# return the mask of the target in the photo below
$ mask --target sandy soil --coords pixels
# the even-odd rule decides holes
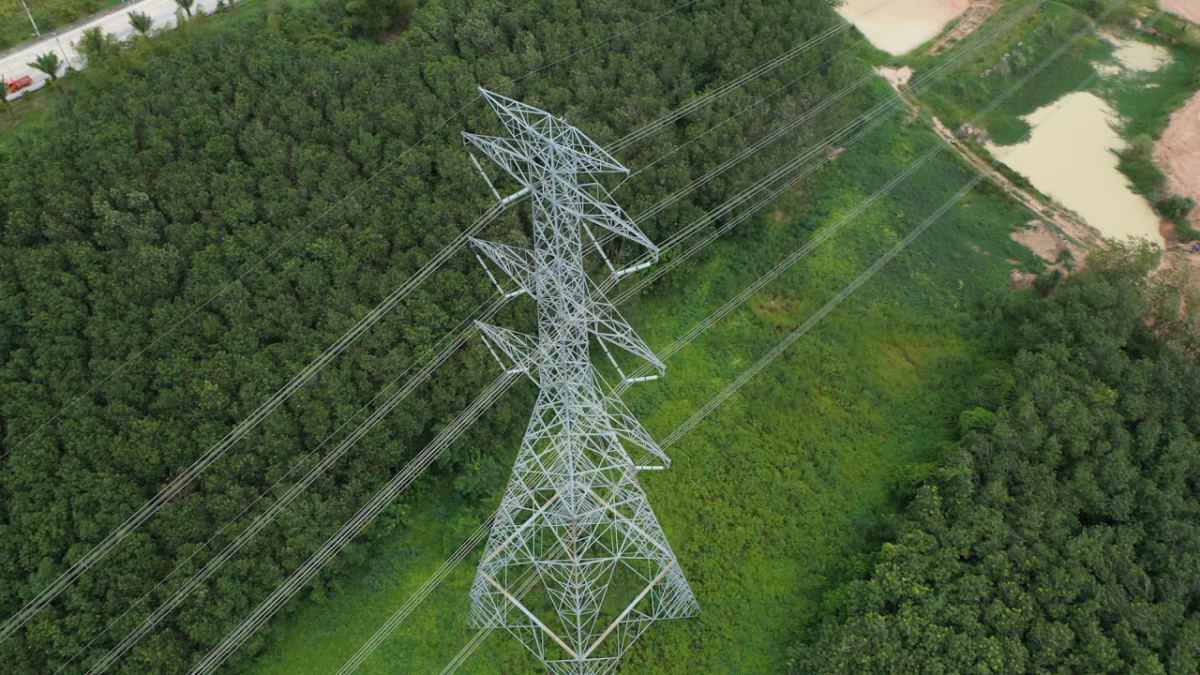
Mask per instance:
[[[1200,24],[1200,0],[1160,0],[1159,5],[1164,10],[1198,24]]]
[[[1195,198],[1200,203],[1200,93],[1197,93],[1181,108],[1172,114],[1169,123],[1160,140],[1156,144],[1154,154],[1156,162],[1168,176],[1167,189],[1174,194]],[[1200,226],[1200,209],[1195,209],[1190,216],[1194,226]],[[1200,5],[1200,0],[1196,0],[1193,4]]]
[[[905,66],[900,68],[884,67],[875,67],[874,70],[877,74],[885,79],[892,87],[897,89],[901,86],[907,85],[915,72],[910,66]]]
[[[1088,250],[1041,220],[1036,219],[1026,222],[1026,228],[1013,231],[1010,236],[1013,240],[1023,245],[1049,264],[1047,269],[1057,269],[1066,274],[1079,269],[1088,256]],[[1014,289],[1030,288],[1038,275],[1024,272],[1015,267],[1011,271],[1012,280],[1010,287]],[[1070,251],[1070,257],[1066,263],[1059,263],[1059,258],[1064,250]],[[1008,260],[1010,264],[1019,265],[1018,261]]]
[[[1088,250],[1067,238],[1061,233],[1050,228],[1041,220],[1031,220],[1026,225],[1026,229],[1019,229],[1010,234],[1011,238],[1029,249],[1045,261],[1054,266],[1062,252],[1068,249],[1071,253],[1071,259],[1075,264],[1086,258],[1088,254]]]
[[[1036,274],[1022,272],[1014,267],[1011,271],[1011,282],[1009,287],[1013,290],[1023,290],[1033,288],[1033,283],[1037,278]]]

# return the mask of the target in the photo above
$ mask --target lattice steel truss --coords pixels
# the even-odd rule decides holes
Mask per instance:
[[[472,589],[471,625],[478,628],[502,626],[521,640],[554,674],[597,675],[615,672],[619,659],[652,621],[698,615],[699,607],[640,485],[625,445],[641,448],[668,462],[667,457],[592,366],[588,351],[594,338],[616,367],[609,345],[652,363],[660,375],[666,368],[594,286],[584,270],[584,235],[604,255],[591,228],[601,228],[641,245],[657,257],[658,249],[641,233],[590,174],[629,171],[577,129],[548,113],[481,89],[512,138],[464,134],[465,141],[487,155],[525,187],[532,201],[534,246],[531,251],[474,239],[477,249],[510,277],[517,288],[506,295],[528,293],[538,304],[538,338],[484,323],[476,324],[502,367],[528,375],[541,389]]]

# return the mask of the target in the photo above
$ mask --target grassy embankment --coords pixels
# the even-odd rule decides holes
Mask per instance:
[[[929,233],[669,452],[676,461],[670,471],[643,475],[643,484],[705,610],[701,618],[655,625],[627,657],[624,673],[751,673],[776,671],[786,663],[790,635],[818,614],[821,594],[885,535],[885,518],[896,506],[895,488],[936,461],[939,445],[953,436],[956,419],[988,358],[975,349],[967,308],[1006,286],[1011,257],[1037,267],[1030,254],[1007,237],[1028,215],[986,187],[946,214]],[[671,361],[666,379],[634,388],[625,398],[654,436],[663,437],[820,306],[970,177],[954,158],[945,153]],[[641,297],[625,312],[651,346],[661,349],[821,228],[827,225],[937,141],[931,130],[894,121],[857,145],[744,231],[715,245],[712,254]],[[257,675],[332,672],[409,596],[498,502],[499,494],[476,508],[456,502],[449,487],[455,477],[443,476],[414,508],[404,530],[341,588],[274,627],[272,643],[251,671]],[[476,552],[358,672],[438,672],[469,638],[464,616]],[[461,673],[529,673],[538,667],[513,638],[496,634],[465,665]],[[506,474],[512,453],[499,460]],[[873,96],[891,95],[881,83]]]
[[[1012,30],[993,41],[962,67],[924,94],[921,98],[952,130],[966,122],[988,103],[1048,57],[1068,39],[1087,25],[1088,17],[1073,7],[1056,2],[1046,2],[1043,6],[1026,17]],[[1017,143],[1028,134],[1030,127],[1021,117],[1052,102],[1084,81],[1093,71],[1092,62],[1105,59],[1111,54],[1112,46],[1098,37],[1086,36],[984,118],[980,125],[993,141],[1000,144]],[[1029,2],[1007,2],[988,23],[992,25],[1013,14]],[[916,56],[907,63],[920,73],[935,64],[934,57]],[[980,40],[987,26],[963,41],[963,45]],[[1121,20],[1123,11],[1110,16],[1109,23]]]

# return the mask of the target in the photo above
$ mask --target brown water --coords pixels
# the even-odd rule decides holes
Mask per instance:
[[[1114,113],[1105,101],[1088,92],[1077,92],[1065,96],[1054,103],[1035,111],[1024,118],[1034,129],[1027,142],[1009,146],[986,145],[990,152],[1010,167],[1028,178],[1037,189],[1078,214],[1106,238],[1122,240],[1129,236],[1140,237],[1153,241],[1159,241],[1158,219],[1145,199],[1129,190],[1127,178],[1117,170],[1118,158],[1112,151],[1124,148],[1124,142],[1110,125],[1116,120]]]
[[[894,55],[902,55],[937,36],[948,23],[963,13],[970,4],[967,0],[892,0],[883,6],[880,0],[847,0],[836,9],[843,17],[852,22],[875,47]]]
[[[1133,40],[1122,39],[1107,35],[1103,35],[1114,47],[1113,58],[1117,63],[1105,64],[1095,64],[1098,71],[1105,77],[1136,76],[1140,74],[1159,70],[1172,62],[1172,58],[1168,50],[1163,47]]]

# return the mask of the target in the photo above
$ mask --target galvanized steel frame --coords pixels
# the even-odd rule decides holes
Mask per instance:
[[[506,370],[525,373],[541,390],[472,588],[471,624],[478,628],[502,626],[520,639],[556,675],[603,675],[614,672],[622,656],[653,620],[696,616],[700,608],[639,483],[625,444],[648,450],[668,464],[668,458],[590,363],[590,342],[595,339],[618,372],[625,377],[610,345],[650,363],[661,376],[666,367],[600,293],[584,270],[584,232],[593,241],[589,226],[601,227],[643,246],[656,258],[658,249],[628,218],[591,174],[629,170],[563,119],[491,92],[480,90],[511,135],[507,138],[464,134],[464,140],[496,162],[528,191],[533,210],[533,247],[530,251],[474,239],[477,249],[510,277],[518,288],[507,295],[528,293],[537,303],[538,337],[486,324],[478,325],[493,354]]]

